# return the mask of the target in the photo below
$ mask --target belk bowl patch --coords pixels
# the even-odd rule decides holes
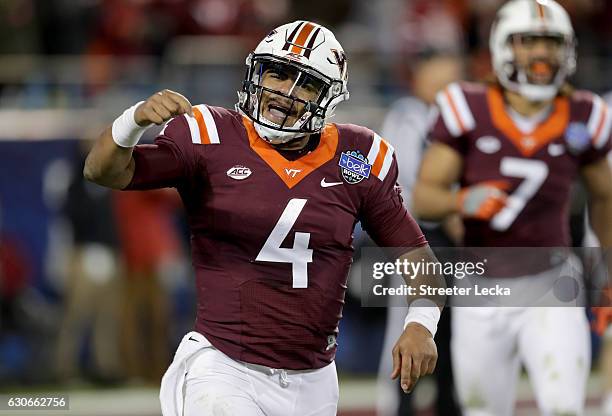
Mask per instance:
[[[579,154],[586,150],[590,146],[591,138],[587,126],[583,123],[576,122],[572,122],[566,129],[564,135],[567,146],[571,153],[575,154]]]
[[[341,153],[339,163],[341,174],[345,181],[350,184],[356,184],[365,179],[369,178],[372,167],[368,162],[367,158],[358,150],[349,150]]]

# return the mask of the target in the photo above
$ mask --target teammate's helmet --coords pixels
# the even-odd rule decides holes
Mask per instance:
[[[349,98],[347,87],[347,63],[343,49],[331,31],[317,24],[306,21],[297,21],[279,27],[271,31],[248,56],[246,60],[247,72],[239,96],[238,109],[252,120],[259,135],[265,140],[271,143],[284,143],[298,137],[319,132],[333,114],[337,104]],[[292,88],[288,94],[263,87],[261,83],[264,72],[270,68],[279,68],[292,74],[295,78],[294,87],[308,84],[317,86],[318,93],[312,101],[306,101],[291,95]],[[290,109],[296,109],[299,103],[303,109],[301,114],[297,114],[297,121],[291,125],[286,125],[290,112],[286,112],[284,120],[278,124],[263,117],[262,96],[264,92],[278,96],[290,104]]]
[[[568,77],[574,73],[576,65],[576,59],[575,50],[576,44],[574,32],[569,16],[562,6],[552,0],[511,0],[498,10],[496,19],[492,27],[490,38],[490,48],[494,70],[499,81],[505,88],[518,93],[530,100],[535,101],[547,100],[554,97]],[[525,69],[518,65],[511,46],[511,38],[516,35],[552,36],[561,38],[562,45],[558,59],[558,67],[549,84],[535,84],[529,82]]]

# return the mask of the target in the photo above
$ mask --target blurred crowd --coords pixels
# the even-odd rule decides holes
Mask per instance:
[[[361,34],[354,33],[358,39],[343,39],[350,44],[354,41],[365,41],[362,47],[394,53],[414,53],[426,48],[441,48],[457,51],[473,51],[487,46],[489,25],[503,0],[382,0],[378,2],[341,0],[332,2],[288,0],[63,0],[5,0],[0,5],[1,31],[0,54],[81,54],[86,53],[119,55],[140,54],[162,55],[171,38],[186,35],[221,35],[240,36],[253,45],[273,27],[283,22],[304,18],[341,30],[349,28],[361,29]],[[612,15],[612,5],[603,0],[560,0],[561,4],[569,11],[584,46],[599,53],[609,52],[608,41],[612,35],[612,30],[607,23]]]
[[[53,216],[48,227],[50,233],[44,269],[36,274],[35,263],[27,249],[27,233],[20,233],[13,224],[5,224],[0,240],[0,384],[48,382],[74,383],[87,379],[100,383],[115,383],[121,381],[156,384],[166,369],[174,337],[170,330],[183,332],[191,326],[194,304],[189,295],[180,296],[181,287],[188,284],[189,268],[186,258],[187,239],[184,235],[178,195],[170,190],[128,193],[114,192],[87,182],[82,175],[84,151],[90,147],[91,141],[75,141],[76,153],[65,175],[55,175],[54,182],[63,182],[59,189],[51,191],[56,202]],[[174,317],[172,296],[176,294],[190,307],[181,314],[188,320],[182,324],[177,317],[172,328],[168,322]]]
[[[243,74],[244,56],[273,26],[304,17],[332,27],[348,52],[351,101],[346,108],[368,108],[369,119],[359,120],[359,111],[352,112],[352,120],[379,130],[390,101],[411,93],[417,100],[399,104],[425,113],[437,89],[456,78],[482,78],[489,73],[488,37],[490,25],[501,0],[119,0],[0,0],[0,112],[11,110],[104,108],[113,114],[161,87],[176,88],[194,101],[231,106]],[[84,379],[103,383],[144,382],[156,385],[179,338],[192,324],[195,304],[184,221],[175,192],[113,193],[83,181],[81,171],[87,140],[67,135],[55,144],[38,145],[0,134],[5,140],[0,142],[0,386],[56,380],[68,383]],[[603,0],[566,0],[560,2],[571,12],[579,41],[577,85],[602,93],[612,88],[612,30],[612,2]],[[374,373],[383,339],[385,311],[361,310],[357,296],[348,301],[338,362],[340,369]],[[415,157],[411,164],[416,170],[420,153],[405,151]],[[414,173],[405,169],[406,185]],[[443,55],[440,61],[429,61],[433,55]],[[25,239],[19,230],[28,231]]]
[[[504,0],[337,0],[332,2],[320,0],[5,0],[0,3],[0,102],[3,106],[47,107],[77,107],[103,105],[95,97],[108,92],[141,94],[153,90],[159,81],[191,90],[193,98],[230,104],[234,97],[221,94],[212,86],[198,90],[200,78],[189,72],[176,72],[176,67],[186,63],[222,65],[229,48],[237,51],[229,58],[242,74],[241,59],[233,59],[249,51],[267,31],[283,22],[305,18],[333,27],[348,53],[350,65],[365,68],[352,75],[352,85],[362,89],[363,82],[386,98],[397,96],[397,88],[408,88],[407,78],[415,60],[433,50],[459,54],[467,60],[472,77],[481,77],[489,71],[488,33],[495,11]],[[612,3],[604,0],[562,0],[573,19],[580,42],[581,71],[577,74],[577,83],[598,91],[612,87],[605,74],[610,67],[612,31],[608,23],[612,17]],[[219,71],[205,75],[235,82],[239,74],[229,78]],[[117,92],[117,83],[123,87]]]

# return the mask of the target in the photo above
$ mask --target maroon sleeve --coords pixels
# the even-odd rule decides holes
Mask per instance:
[[[429,140],[433,143],[441,143],[451,147],[460,154],[465,154],[466,150],[465,146],[466,142],[463,136],[456,137],[451,134],[447,128],[441,115],[439,107],[437,109],[437,114],[434,122],[428,134]]]
[[[371,187],[365,199],[360,217],[363,227],[379,247],[421,247],[428,243],[416,222],[408,212],[403,204],[399,186],[397,182],[398,174],[398,165],[394,154],[389,172],[382,182],[376,178],[371,178],[378,182]]]
[[[144,144],[135,146],[133,153],[135,164],[135,171],[131,182],[124,190],[143,190],[167,187],[176,187],[189,180],[194,175],[196,162],[190,131],[185,116],[179,116],[171,120],[155,140],[153,145]]]
[[[568,136],[567,130],[565,136],[566,140],[571,137],[571,142],[575,142],[581,149],[584,145],[584,151],[578,150],[578,160],[581,166],[583,166],[594,163],[607,156],[612,148],[612,130],[610,126],[612,115],[610,106],[606,105],[605,101],[600,97],[589,91],[583,90],[579,90],[574,92],[571,98],[571,118],[573,122],[569,125],[568,130],[582,125],[583,130],[579,130],[580,134],[575,133]]]
[[[608,154],[612,151],[612,137],[608,137],[606,144],[599,148],[592,146],[586,151],[580,155],[580,164],[583,166],[591,164],[597,162],[603,158],[606,158]]]
[[[590,146],[580,155],[579,159],[582,166],[588,165],[597,162],[603,158],[606,158],[612,150],[612,130],[611,128],[606,136],[602,135],[599,137],[591,138]],[[611,112],[612,108],[608,107],[607,112]],[[602,121],[602,129],[604,127]]]

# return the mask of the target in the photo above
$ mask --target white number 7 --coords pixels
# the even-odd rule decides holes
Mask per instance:
[[[524,179],[514,192],[508,197],[506,205],[500,212],[493,217],[490,224],[492,228],[498,231],[504,231],[508,229],[529,201],[540,188],[548,176],[549,170],[547,164],[541,160],[525,159],[509,157],[505,157],[501,160],[500,171],[503,175],[510,177],[515,177]]]
[[[283,243],[304,207],[307,201],[306,199],[291,199],[287,205],[278,221],[256,258],[257,261],[291,263],[292,265],[292,288],[306,288],[308,284],[307,263],[312,262],[313,250],[308,248],[311,233],[295,232],[294,243],[292,248],[283,248],[279,246]]]

